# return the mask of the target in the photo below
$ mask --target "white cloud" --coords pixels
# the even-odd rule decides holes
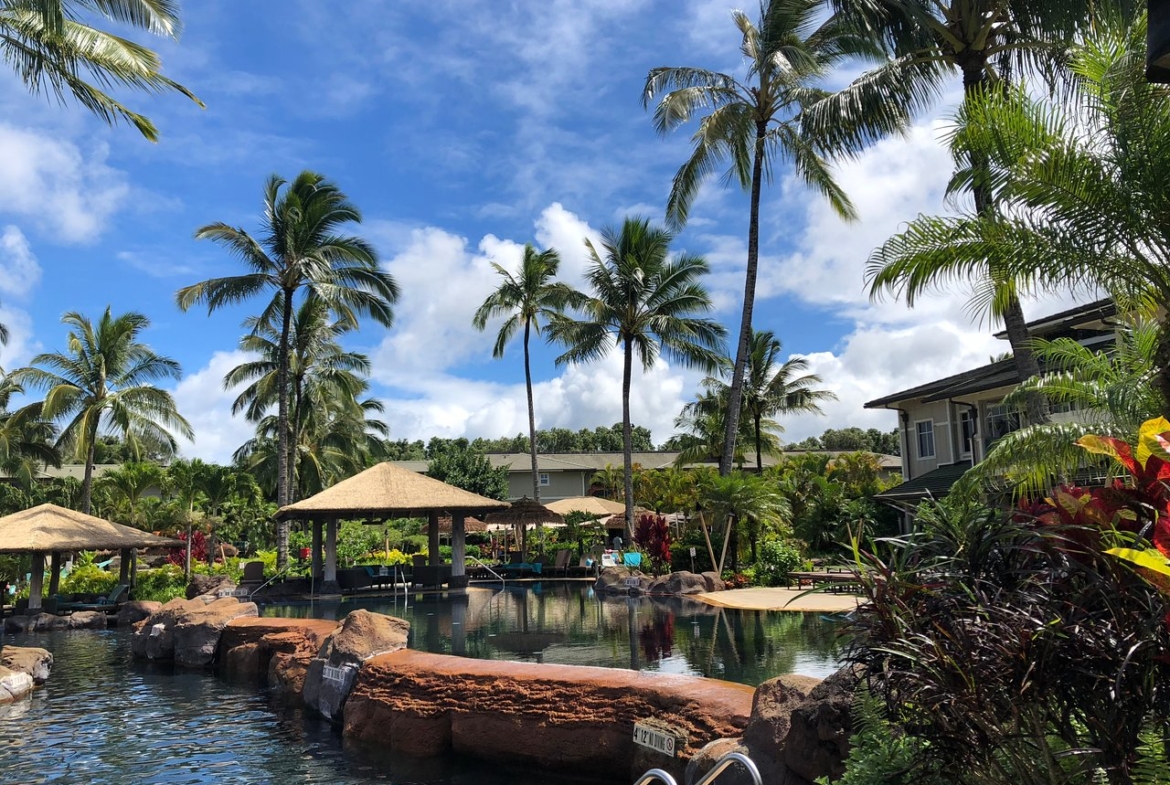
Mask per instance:
[[[103,144],[97,144],[84,152],[73,143],[9,125],[0,124],[0,212],[20,216],[64,242],[90,242],[103,232],[110,217],[124,204],[130,191],[124,173],[107,165],[108,148]]]
[[[5,227],[0,237],[0,293],[17,298],[25,298],[41,280],[41,268],[27,239],[18,227],[10,225]]]
[[[180,438],[180,453],[187,458],[196,458],[221,463],[230,463],[232,453],[255,433],[254,427],[241,416],[231,415],[231,405],[238,391],[223,389],[223,379],[227,372],[248,359],[248,355],[239,351],[214,353],[207,365],[198,371],[185,377],[173,391],[178,411],[189,421],[196,436],[194,443]]]

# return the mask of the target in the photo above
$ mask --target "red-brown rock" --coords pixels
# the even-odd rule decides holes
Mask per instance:
[[[308,664],[320,649],[325,639],[338,628],[338,623],[332,620],[269,618],[235,618],[223,629],[218,656],[221,673],[230,678],[253,679],[264,677],[270,686],[285,690],[300,697]]]
[[[861,673],[851,668],[844,668],[826,679],[810,691],[808,697],[791,711],[791,726],[784,742],[784,761],[788,769],[810,781],[814,781],[821,777],[836,779],[843,776],[848,755],[852,730],[852,712],[853,694]]]
[[[179,599],[171,600],[145,620],[137,624],[131,640],[132,651],[135,656],[155,660],[174,660],[179,666],[196,668],[205,667],[213,662],[221,633],[231,620],[244,616],[257,616],[257,606],[253,603],[240,603],[236,598],[223,598],[206,604],[202,599],[185,600]]]
[[[52,653],[43,648],[27,647],[3,646],[0,650],[0,665],[11,670],[28,674],[36,685],[42,684],[49,678],[54,659]]]
[[[340,721],[342,709],[351,690],[361,664],[372,657],[406,648],[410,630],[410,623],[402,619],[359,609],[348,614],[340,627],[328,637],[310,664],[304,682],[303,697],[305,704],[330,720]],[[339,678],[325,678],[325,666],[338,669]]]
[[[711,740],[741,734],[749,717],[753,688],[702,678],[599,668],[477,660],[405,650],[373,658],[364,664],[344,710],[344,734],[351,738],[377,742],[402,753],[433,755],[451,750],[476,757],[618,779],[642,774],[634,769],[635,754],[632,736],[634,723],[652,719],[670,724],[686,735],[687,743],[677,754],[681,765]]]

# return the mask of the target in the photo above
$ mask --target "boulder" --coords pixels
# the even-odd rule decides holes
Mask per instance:
[[[88,629],[106,629],[110,620],[104,612],[88,611],[80,611],[66,616],[58,616],[46,613],[40,613],[30,616],[19,615],[6,618],[4,622],[4,631],[11,634],[57,630]]]
[[[404,650],[371,658],[363,664],[343,710],[345,737],[388,747],[391,752],[417,756],[455,753],[517,766],[533,767],[614,781],[633,781],[646,770],[637,768],[633,730],[635,723],[653,719],[677,729],[686,738],[675,752],[675,764],[682,765],[710,740],[741,735],[750,714],[752,689],[743,685],[696,677],[605,668],[480,660]]]
[[[25,672],[12,670],[0,665],[0,704],[10,703],[22,699],[30,693],[34,686],[34,681],[32,676]]]
[[[701,575],[686,571],[675,571],[664,578],[663,592],[673,595],[688,595],[702,593],[708,591],[706,579]]]
[[[719,573],[711,571],[700,573],[706,586],[705,591],[709,592],[722,591],[727,589]]]
[[[333,620],[242,617],[233,620],[223,629],[217,656],[220,672],[228,678],[262,680],[270,686],[281,690],[296,698],[300,698],[306,673],[310,662],[320,649],[327,636],[338,628],[338,623]]]
[[[162,607],[162,603],[157,601],[131,601],[125,603],[120,607],[116,616],[116,624],[120,627],[128,627],[147,618]]]
[[[807,698],[793,709],[790,716],[790,727],[784,742],[784,762],[789,770],[810,781],[814,781],[821,777],[836,779],[843,775],[853,726],[852,717],[853,694],[862,674],[858,669],[847,667],[830,676],[810,691]]]
[[[303,698],[306,705],[335,722],[341,722],[342,710],[362,664],[372,657],[406,648],[411,624],[403,619],[356,609],[348,614],[338,629],[328,636],[317,655],[309,665],[304,684]]]
[[[594,585],[595,592],[617,595],[638,595],[647,593],[654,579],[636,570],[620,566],[604,568],[600,573]]]
[[[796,675],[785,675],[764,682],[757,687],[753,700],[752,713],[743,737],[745,744],[754,752],[781,761],[783,747],[791,726],[791,715],[794,709],[806,700],[813,689],[820,684],[821,680],[811,677]]]
[[[732,752],[747,754],[747,750],[740,737],[713,740],[702,748],[687,762],[683,782],[687,785],[695,785],[706,775],[719,759]],[[722,785],[752,785],[752,780],[739,766],[733,770],[728,770],[717,780]]]
[[[259,615],[255,603],[241,603],[238,599],[228,597],[207,603],[198,598],[190,600],[176,599],[170,601],[137,625],[131,640],[133,656],[154,660],[173,660],[180,666],[194,668],[206,667],[213,662],[223,628],[234,618]]]
[[[230,588],[234,589],[236,587],[228,575],[211,575],[193,574],[186,590],[186,598],[190,600],[202,596],[209,595],[218,598],[218,592],[223,589]]]
[[[53,654],[46,649],[33,647],[25,647],[5,646],[0,649],[0,665],[13,671],[25,673],[30,676],[35,684],[42,684],[48,679],[53,663]]]

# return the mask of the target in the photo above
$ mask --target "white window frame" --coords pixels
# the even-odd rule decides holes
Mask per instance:
[[[538,482],[539,486],[544,487],[550,486],[551,482],[549,473],[545,472],[539,472],[538,475]]]
[[[965,408],[959,412],[959,448],[961,457],[972,457],[978,433],[978,412],[973,409]],[[966,428],[971,428],[969,433],[964,432]]]
[[[919,460],[934,459],[937,457],[937,446],[935,440],[935,432],[933,419],[919,420],[915,422],[915,439],[916,455]],[[931,451],[929,454],[925,454],[922,449],[923,444],[922,437],[926,433],[919,428],[924,424],[929,424],[930,443]]]

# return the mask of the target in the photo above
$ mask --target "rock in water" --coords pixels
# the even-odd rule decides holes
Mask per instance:
[[[43,684],[49,677],[53,663],[53,654],[46,649],[33,647],[26,647],[4,646],[0,651],[0,665],[13,671],[26,673],[31,677],[35,684]]]
[[[31,692],[34,686],[34,681],[32,676],[24,672],[12,670],[0,665],[0,704],[9,703],[23,698]]]
[[[372,657],[406,648],[411,624],[405,620],[363,610],[356,610],[347,615],[340,628],[326,639],[317,656],[310,664],[305,681],[303,697],[306,704],[330,720],[340,723],[342,710],[362,663]]]

